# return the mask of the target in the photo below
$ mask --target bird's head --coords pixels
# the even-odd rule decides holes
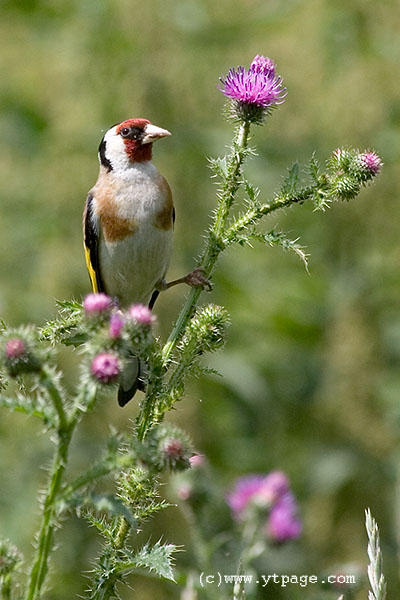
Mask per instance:
[[[152,143],[161,138],[171,135],[170,132],[154,125],[149,120],[138,118],[126,120],[113,126],[107,131],[102,140],[99,147],[99,159],[101,164],[109,171],[116,169],[124,169],[128,167],[133,163],[148,161],[152,159]]]

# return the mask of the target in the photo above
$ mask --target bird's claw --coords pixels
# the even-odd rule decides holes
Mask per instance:
[[[184,282],[192,287],[201,287],[205,291],[212,291],[212,285],[209,279],[206,277],[205,272],[202,266],[197,267],[190,273],[184,277]]]

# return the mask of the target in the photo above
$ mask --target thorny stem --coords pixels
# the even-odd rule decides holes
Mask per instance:
[[[51,551],[55,526],[56,501],[62,488],[63,476],[66,468],[69,448],[74,430],[79,421],[80,410],[76,409],[69,418],[64,408],[62,397],[52,377],[47,371],[43,370],[40,376],[42,385],[46,388],[58,414],[57,449],[54,459],[47,492],[44,501],[41,526],[39,531],[36,557],[31,570],[29,583],[25,600],[38,600],[41,595],[41,590],[47,576],[49,555]],[[93,390],[85,390],[92,404],[95,399],[95,394]]]
[[[30,580],[26,600],[35,600],[40,598],[40,592],[46,576],[48,568],[48,558],[51,550],[54,530],[54,518],[56,507],[56,499],[61,487],[63,475],[66,467],[69,446],[71,439],[73,430],[70,426],[67,430],[59,431],[57,451],[54,460],[48,489],[44,503],[42,522],[38,538],[37,555],[31,571]]]
[[[234,149],[229,157],[228,170],[230,177],[225,180],[221,194],[221,199],[219,203],[213,224],[209,232],[206,246],[198,266],[201,266],[204,270],[206,277],[210,276],[219,256],[224,249],[224,245],[222,239],[230,209],[234,201],[240,182],[240,178],[242,167],[246,154],[250,129],[250,122],[243,122],[239,126],[234,144]],[[165,366],[168,363],[172,353],[190,318],[196,305],[202,291],[202,288],[192,288],[181,311],[170,335],[163,349],[163,361]]]
[[[238,233],[239,233],[245,229],[256,220],[279,209],[295,203],[302,203],[308,199],[312,198],[317,186],[315,185],[302,190],[297,194],[288,196],[284,194],[276,196],[272,202],[261,205],[248,210],[244,215],[236,220],[225,232],[223,240],[224,244],[228,245],[234,241]]]
[[[43,367],[40,376],[40,382],[43,386],[47,390],[55,408],[58,415],[59,422],[59,426],[60,430],[66,429],[67,425],[67,416],[63,404],[63,400],[60,392],[55,384],[53,379],[49,372]]]

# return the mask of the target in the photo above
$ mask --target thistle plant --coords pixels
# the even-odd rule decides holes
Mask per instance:
[[[144,522],[169,504],[159,496],[159,484],[168,473],[192,468],[193,447],[185,432],[164,422],[165,415],[184,397],[188,378],[210,371],[202,357],[222,348],[226,339],[229,316],[223,307],[212,304],[199,305],[202,288],[194,287],[190,291],[166,342],[154,335],[154,317],[147,307],[138,304],[121,313],[113,300],[104,294],[89,294],[82,304],[74,301],[60,302],[58,317],[40,328],[30,327],[11,329],[4,325],[1,335],[1,406],[39,418],[54,442],[54,454],[47,489],[41,501],[41,519],[33,558],[24,581],[19,571],[22,559],[13,545],[3,545],[7,568],[2,567],[0,582],[3,598],[33,600],[45,597],[45,591],[51,584],[49,561],[55,549],[55,533],[68,511],[74,511],[98,530],[103,539],[103,549],[93,569],[85,598],[93,600],[119,598],[128,575],[143,570],[174,581],[173,556],[178,549],[174,544],[160,541],[137,546],[131,534],[140,530]],[[314,155],[304,170],[296,162],[290,167],[279,192],[267,198],[245,176],[244,165],[254,152],[250,145],[252,128],[264,125],[285,99],[286,91],[271,59],[256,55],[249,68],[239,67],[220,79],[219,89],[227,99],[227,117],[234,127],[234,136],[228,155],[210,160],[210,166],[218,183],[217,203],[196,267],[211,279],[221,255],[233,246],[251,245],[255,240],[267,246],[277,245],[294,252],[306,263],[306,255],[299,243],[274,228],[261,230],[261,222],[270,214],[293,205],[301,206],[308,201],[317,210],[324,210],[334,201],[353,199],[380,171],[383,162],[373,150],[335,149],[322,167]],[[96,462],[73,479],[68,470],[69,450],[77,429],[88,412],[102,409],[100,398],[113,394],[133,355],[145,365],[143,380],[145,392],[140,398],[139,409],[133,431],[126,433],[112,432]],[[268,521],[264,524],[266,535],[278,542],[299,537],[301,527],[294,497],[283,474],[275,474],[255,480],[258,500],[265,500],[268,491]],[[57,360],[57,350],[63,345],[74,347],[79,354],[80,368],[72,391],[67,390]],[[243,519],[240,503],[249,508],[237,489],[229,500],[236,519]],[[115,493],[100,493],[101,478],[109,474],[115,478]],[[249,562],[254,542],[250,535],[245,561]],[[302,171],[308,173],[304,180],[300,176]]]

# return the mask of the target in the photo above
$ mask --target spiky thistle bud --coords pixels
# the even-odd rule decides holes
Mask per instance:
[[[191,467],[190,459],[193,454],[193,446],[188,436],[178,427],[168,424],[163,424],[154,428],[150,433],[146,442],[145,451],[148,460],[157,470],[162,471],[166,470],[181,471]]]
[[[15,377],[24,373],[35,372],[39,371],[41,367],[41,362],[34,351],[35,343],[29,331],[15,332],[15,333],[10,332],[5,340],[3,352],[4,363],[8,372],[11,377]]]
[[[183,341],[184,344],[194,340],[196,341],[197,352],[200,354],[206,351],[212,352],[220,348],[224,345],[226,338],[226,330],[229,323],[229,316],[226,310],[222,307],[217,305],[209,304],[209,305],[199,308],[188,325],[186,334]]]
[[[5,539],[0,539],[0,579],[9,576],[13,571],[17,569],[22,562],[22,555],[16,547],[10,541]]]
[[[355,171],[363,182],[369,181],[379,174],[380,171],[383,164],[379,156],[373,151],[359,153],[355,161]]]

